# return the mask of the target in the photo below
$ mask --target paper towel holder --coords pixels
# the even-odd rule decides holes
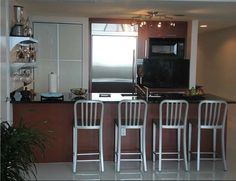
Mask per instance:
[[[54,72],[50,72],[48,76],[48,92],[52,93],[56,93],[58,88],[57,81],[57,76]]]

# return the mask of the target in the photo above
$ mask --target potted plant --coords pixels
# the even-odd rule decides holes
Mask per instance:
[[[45,136],[38,130],[27,126],[21,121],[19,125],[15,126],[11,125],[7,122],[1,122],[1,181],[19,181],[26,180],[32,174],[36,179],[36,168],[35,163],[36,159],[34,153],[34,148],[39,148],[43,152],[45,148]]]

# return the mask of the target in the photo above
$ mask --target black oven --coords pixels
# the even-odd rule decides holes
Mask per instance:
[[[184,58],[184,45],[185,41],[184,38],[150,38],[149,41],[149,58],[154,58],[162,56],[172,56],[182,58]]]

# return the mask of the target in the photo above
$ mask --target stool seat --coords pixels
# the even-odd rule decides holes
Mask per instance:
[[[77,120],[77,125],[76,126],[77,128],[92,129],[99,129],[101,125],[100,122],[100,120],[99,119],[91,121],[93,122],[93,124],[89,124],[89,125],[84,124],[82,120],[80,119]]]
[[[184,128],[184,121],[181,120],[179,125],[162,125],[163,128],[173,129],[180,128]],[[160,119],[152,119],[153,124],[157,124],[156,125],[158,128],[160,124]],[[170,121],[169,119],[168,121]]]
[[[132,127],[136,128],[142,126],[143,126],[144,122],[142,119],[138,120],[136,120],[138,119],[134,120],[135,124],[136,125],[128,124],[128,121],[124,119],[121,119],[121,126],[124,126],[132,128]],[[114,119],[115,123],[115,124],[119,125],[119,123],[118,119]]]

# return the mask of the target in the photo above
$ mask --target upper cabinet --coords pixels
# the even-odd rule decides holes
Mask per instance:
[[[165,21],[148,21],[146,25],[141,27],[139,27],[138,34],[138,58],[144,58],[149,57],[148,53],[149,47],[149,39],[152,38],[181,38],[186,39],[187,37],[187,22],[179,21],[175,22]]]
[[[82,87],[83,77],[83,43],[84,39],[83,24],[71,23],[53,23],[37,22],[33,23],[34,37],[40,42],[37,53],[38,67],[34,72],[35,77],[34,86],[36,92],[46,92],[48,89],[48,84],[44,81],[48,79],[48,75],[52,72],[57,73],[58,87],[58,92],[69,92],[71,88],[78,87]]]

